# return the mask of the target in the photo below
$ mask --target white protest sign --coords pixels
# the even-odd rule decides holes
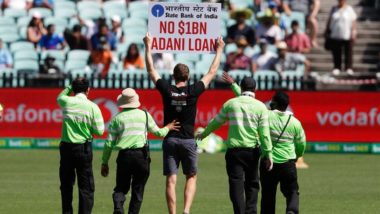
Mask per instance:
[[[218,3],[177,3],[149,2],[149,11],[148,30],[152,36],[152,53],[163,53],[168,52],[177,53],[182,52],[193,53],[214,53],[216,50],[216,43],[217,39],[220,35],[221,5]]]

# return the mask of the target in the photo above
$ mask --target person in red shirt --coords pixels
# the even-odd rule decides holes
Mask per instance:
[[[113,61],[113,56],[108,43],[105,37],[101,37],[100,40],[101,46],[97,49],[92,51],[91,55],[91,59],[92,65],[99,74],[100,72],[100,77],[103,78],[107,77],[108,72]]]
[[[311,47],[311,43],[309,38],[306,34],[299,31],[299,25],[298,21],[295,20],[291,22],[292,33],[287,36],[286,35],[285,41],[287,45],[289,53],[290,52],[304,54],[310,52]]]

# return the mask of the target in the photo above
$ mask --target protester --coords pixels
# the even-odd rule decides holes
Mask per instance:
[[[97,49],[93,50],[91,53],[91,60],[92,66],[93,66],[96,73],[100,74],[100,78],[105,78],[107,75],[110,68],[112,62],[114,62],[112,51],[111,51],[108,43],[106,37],[102,37],[99,39],[100,44]]]
[[[35,47],[37,47],[37,43],[38,45],[40,41],[43,35],[44,35],[47,33],[42,20],[41,18],[41,14],[37,12],[35,13],[34,13],[32,18],[28,25],[27,30],[27,40],[35,45]]]
[[[94,201],[94,181],[92,167],[92,143],[93,135],[101,136],[104,131],[104,124],[102,115],[98,106],[88,99],[89,91],[89,81],[81,77],[74,80],[71,86],[66,87],[58,96],[57,101],[63,112],[62,136],[60,146],[60,166],[59,173],[61,185],[62,213],[73,213],[72,201],[73,197],[73,188],[75,181],[75,176],[77,176],[79,193],[79,206],[78,213],[90,214],[92,210]],[[73,92],[75,96],[68,96]]]
[[[245,55],[244,51],[248,44],[246,38],[243,36],[237,38],[236,42],[237,48],[236,52],[229,53],[226,58],[228,58],[224,67],[224,71],[228,71],[236,69],[245,70],[250,70],[251,63],[249,62],[251,61],[249,57]]]
[[[90,50],[90,44],[88,39],[83,35],[82,34],[82,29],[81,25],[77,24],[79,25],[74,25],[74,26],[71,32],[66,30],[64,35],[67,42],[70,48],[70,50]]]
[[[116,50],[116,42],[117,42],[115,37],[109,30],[108,26],[105,24],[99,26],[99,32],[95,34],[91,37],[91,41],[92,49],[98,49],[100,45],[102,45],[100,41],[100,38],[106,38],[106,40],[111,50]]]
[[[235,11],[231,14],[231,18],[235,19],[237,23],[229,27],[227,31],[227,43],[231,43],[235,42],[238,38],[244,36],[247,40],[250,46],[254,46],[256,41],[255,40],[255,34],[254,29],[246,24],[246,19],[249,19],[252,15],[252,11],[248,9],[244,9],[246,10],[239,10]]]
[[[4,48],[2,39],[0,37],[0,70],[8,68],[12,68],[13,64],[13,59],[11,53],[5,48]]]
[[[348,4],[346,0],[338,0],[338,5],[333,7],[330,13],[326,28],[325,37],[331,40],[328,49],[330,49],[332,52],[334,64],[333,74],[338,75],[342,70],[342,49],[344,50],[345,66],[345,71],[349,74],[353,74],[353,46],[355,42],[357,36],[356,25],[356,20],[357,16],[355,12],[352,7]]]
[[[55,33],[55,26],[54,24],[50,24],[47,28],[47,34],[42,36],[42,37],[39,43],[42,50],[51,50],[64,49],[66,45],[64,38]]]
[[[283,0],[283,7],[284,11],[287,15],[291,15],[292,11],[302,12],[305,16],[307,21],[307,26],[310,31],[312,46],[318,48],[319,46],[317,38],[318,32],[318,22],[317,18],[316,18],[320,8],[320,1],[318,0]]]
[[[268,43],[266,39],[260,39],[259,45],[260,47],[260,52],[254,55],[253,54],[251,68],[254,73],[257,71],[262,70],[269,70],[273,68],[271,67],[274,62],[276,58],[276,55],[273,53],[267,50]]]
[[[279,15],[278,13],[274,13],[269,9],[258,14],[259,24],[256,29],[256,39],[258,42],[261,38],[265,38],[271,44],[276,44],[282,40],[282,33],[280,27],[275,23],[278,23]]]
[[[289,98],[286,93],[279,91],[273,96],[270,104],[271,110],[269,113],[269,124],[273,149],[273,169],[268,172],[263,164],[260,166],[260,178],[262,190],[261,205],[261,214],[274,214],[276,205],[276,194],[278,182],[280,183],[281,191],[286,199],[286,213],[299,213],[299,189],[297,179],[296,160],[304,155],[306,144],[305,134],[300,121],[295,118],[292,112],[286,111],[289,104]]]
[[[127,51],[127,53],[124,59],[123,65],[124,69],[128,70],[129,69],[143,69],[145,68],[144,61],[143,57],[140,55],[138,47],[136,43],[131,43]]]
[[[293,32],[285,37],[285,41],[287,45],[288,49],[289,52],[296,53],[305,54],[310,52],[311,47],[310,40],[306,34],[299,31],[299,25],[298,21],[294,20],[293,20],[291,24],[292,31]]]
[[[132,88],[126,88],[117,98],[117,105],[123,110],[111,119],[108,131],[109,135],[103,149],[102,164],[101,172],[102,176],[107,177],[109,173],[108,163],[113,148],[119,150],[117,161],[116,180],[116,184],[113,195],[114,209],[114,214],[124,213],[124,203],[126,199],[125,195],[128,193],[130,188],[133,188],[129,205],[128,213],[139,213],[143,199],[144,189],[150,173],[150,165],[149,148],[147,138],[147,133],[150,132],[159,137],[164,137],[170,131],[178,131],[180,125],[174,121],[168,124],[163,128],[159,129],[149,112],[138,109],[140,105],[138,94]]]
[[[194,198],[196,190],[197,168],[197,159],[196,144],[194,138],[194,126],[197,109],[196,104],[199,97],[205,90],[215,76],[219,67],[221,55],[223,54],[224,43],[222,38],[218,38],[215,57],[210,67],[209,71],[205,74],[201,80],[191,85],[187,85],[189,78],[189,68],[185,65],[180,63],[175,66],[173,73],[173,77],[175,81],[175,85],[170,85],[170,83],[160,77],[160,76],[153,66],[153,61],[151,52],[152,38],[148,32],[144,39],[145,47],[145,56],[147,71],[162,97],[164,109],[164,124],[167,124],[175,119],[180,122],[181,126],[180,131],[171,131],[165,138],[163,144],[163,150],[164,174],[166,177],[166,197],[169,214],[176,214],[176,186],[178,166],[182,163],[183,172],[186,176],[186,181],[184,193],[184,214],[189,214],[192,202]]]
[[[204,132],[198,135],[201,140],[220,127],[226,122],[229,122],[228,137],[226,143],[228,148],[225,156],[227,173],[229,180],[229,189],[230,199],[233,205],[234,214],[257,213],[257,204],[259,188],[259,175],[258,171],[260,154],[260,148],[263,159],[262,162],[266,166],[266,170],[271,170],[273,164],[272,159],[272,145],[270,137],[268,122],[268,111],[265,104],[255,98],[256,81],[250,77],[244,77],[240,84],[242,92],[240,96],[231,99],[224,103],[219,113],[211,121],[206,128]],[[240,87],[236,84],[232,84],[233,88]]]

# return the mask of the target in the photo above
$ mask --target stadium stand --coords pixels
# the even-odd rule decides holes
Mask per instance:
[[[55,63],[70,77],[78,75],[85,75],[97,78],[93,73],[89,61],[90,51],[82,50],[71,50],[67,47],[61,51],[42,51],[31,43],[26,41],[26,29],[33,14],[39,13],[44,20],[44,25],[55,24],[57,33],[62,35],[67,29],[71,29],[76,24],[84,25],[82,21],[91,22],[95,27],[99,18],[104,17],[110,27],[110,19],[115,15],[119,16],[122,22],[122,28],[125,38],[123,42],[118,44],[113,54],[116,58],[110,68],[108,78],[98,81],[96,85],[100,87],[122,87],[126,84],[144,88],[153,87],[145,77],[145,72],[138,70],[124,70],[122,64],[127,49],[131,43],[136,43],[142,53],[144,49],[142,38],[147,31],[148,7],[148,1],[134,1],[127,4],[123,1],[106,1],[102,3],[95,1],[80,1],[60,0],[55,2],[53,10],[45,8],[33,8],[28,11],[17,9],[5,8],[0,18],[0,37],[12,54],[14,61],[13,70],[6,69],[0,70],[0,77],[5,78],[10,78],[9,74],[12,74],[12,78],[29,78],[23,74],[37,74],[39,65],[48,55],[56,58]],[[377,71],[377,65],[379,61],[380,43],[380,17],[378,9],[360,5],[360,0],[348,0],[349,4],[353,6],[359,16],[358,23],[358,38],[354,48],[354,69],[358,74],[353,77],[338,77],[345,81],[335,81],[334,84],[355,84],[355,78],[362,80],[363,84],[379,85],[374,73],[366,73]],[[254,74],[250,71],[233,70],[229,72],[233,77],[240,79],[247,75],[254,76],[258,81],[259,89],[270,89],[284,87],[293,90],[307,89],[306,85],[315,85],[315,81],[319,81],[325,75],[329,75],[332,69],[332,63],[331,54],[320,48],[314,48],[306,56],[311,62],[312,78],[306,78],[303,72],[304,68],[301,64],[295,71],[285,71],[280,75],[274,71],[259,71]],[[208,54],[200,55],[176,54],[174,58],[176,62],[188,64],[195,78],[201,78],[202,74],[207,71],[213,56]],[[324,44],[323,33],[330,10],[335,1],[321,1],[321,9],[318,15],[319,23],[319,43]],[[286,27],[290,32],[290,23],[294,20],[299,21],[301,31],[306,31],[305,17],[302,13],[293,12],[290,17],[282,13],[281,15]],[[233,12],[225,8],[222,12],[221,35],[227,37],[227,28],[237,22],[229,16]],[[231,7],[235,10],[250,8],[256,11],[254,1],[244,0],[230,0]],[[236,51],[237,47],[235,43],[228,43],[225,48],[225,54],[222,58],[222,64],[226,63],[226,54]],[[250,57],[259,52],[258,45],[245,48],[245,54]],[[254,27],[260,22],[253,16],[245,21],[250,26]],[[268,50],[277,55],[276,45],[268,45]],[[25,82],[23,81],[0,81],[0,87],[10,87],[5,82]],[[170,71],[164,70],[160,73],[169,78]],[[86,25],[83,29],[83,33],[88,32],[91,27]],[[187,1],[177,0],[177,2],[189,2]],[[128,77],[128,82],[122,79]],[[201,0],[190,2],[202,2]],[[364,77],[360,76],[362,72]]]

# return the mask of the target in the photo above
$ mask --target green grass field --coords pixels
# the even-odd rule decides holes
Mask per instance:
[[[380,213],[380,156],[372,155],[312,154],[306,154],[305,159],[311,165],[310,169],[299,171],[300,195],[300,207],[301,213],[311,214],[316,213],[361,213],[370,214]],[[9,214],[45,214],[60,213],[60,199],[58,174],[59,154],[57,150],[0,150],[0,213]],[[233,213],[228,194],[227,176],[225,171],[224,154],[209,155],[201,154],[199,160],[199,171],[198,190],[191,213],[204,214],[224,213],[229,214]],[[164,192],[164,185],[165,181],[162,175],[161,152],[152,152],[152,158],[151,175],[147,184],[141,213],[146,214],[167,213]],[[115,162],[116,153],[113,154],[110,166],[111,171],[108,179],[100,176],[100,154],[98,150],[94,155],[94,171],[96,184],[95,201],[93,213],[100,214],[112,213],[113,206],[111,196],[115,181]],[[177,190],[178,194],[178,213],[180,213],[183,203],[182,195],[183,185],[183,176],[180,176]],[[284,200],[281,194],[278,194],[277,213],[284,213]],[[74,207],[77,211],[77,194],[75,194]]]

